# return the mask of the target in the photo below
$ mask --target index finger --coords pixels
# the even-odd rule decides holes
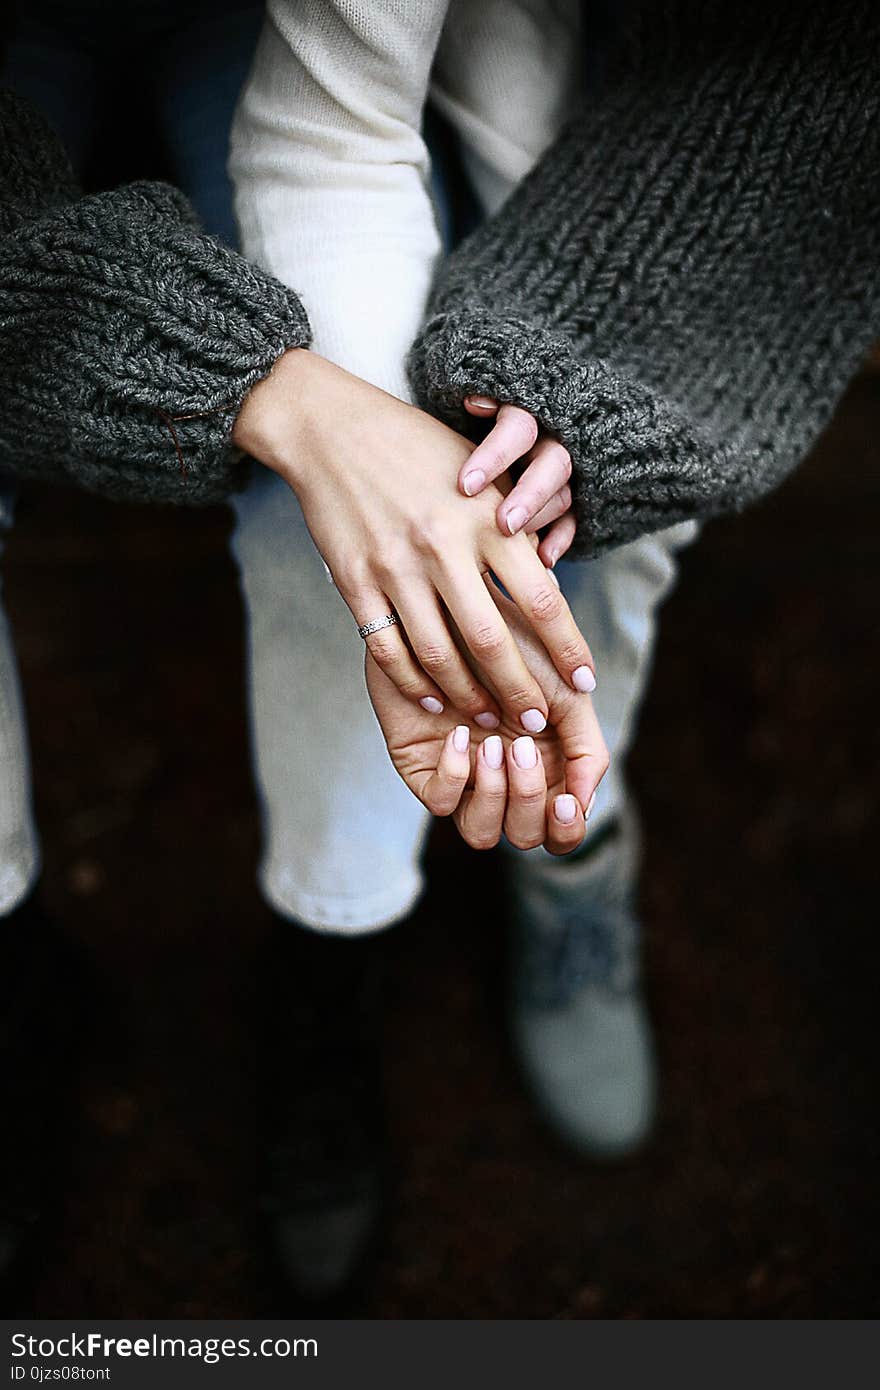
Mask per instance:
[[[490,432],[464,462],[459,473],[459,488],[468,496],[478,495],[489,481],[495,480],[530,450],[538,438],[538,426],[533,416],[519,407],[506,404],[500,407],[495,424]]]
[[[583,693],[591,693],[596,687],[595,664],[589,647],[582,635],[559,587],[527,540],[521,545],[522,537],[503,538],[499,537],[497,543],[492,546],[489,558],[492,569],[547,651],[568,687]]]
[[[448,565],[440,581],[440,594],[457,628],[464,646],[500,703],[526,733],[541,733],[546,726],[548,711],[547,699],[540,685],[529,669],[482,576],[475,568],[469,576]],[[542,573],[547,574],[525,536],[523,542]]]

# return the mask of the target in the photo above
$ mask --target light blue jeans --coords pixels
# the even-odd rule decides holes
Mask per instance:
[[[248,675],[254,772],[261,800],[264,842],[260,879],[265,898],[281,913],[318,929],[355,933],[387,926],[407,914],[422,891],[421,853],[430,818],[393,771],[363,685],[363,648],[348,610],[329,581],[291,492],[275,475],[258,469],[251,487],[233,501],[237,522],[232,544],[240,575],[248,626]],[[650,667],[659,606],[676,579],[676,551],[696,534],[693,523],[627,545],[596,562],[558,565],[560,581],[596,659],[599,681],[594,699],[613,762],[598,794],[591,827],[618,813],[625,794],[622,770]],[[166,124],[180,182],[210,230],[231,240],[231,205],[225,170],[226,133],[260,22],[262,5],[226,0],[205,12],[209,47],[194,39],[157,58],[157,112]],[[39,848],[32,814],[26,733],[11,633],[0,609],[0,913],[9,912],[26,895],[38,874]],[[96,78],[94,43],[78,55],[74,40],[46,29],[54,10],[72,25],[77,7],[56,0],[40,8],[41,28],[26,26],[10,46],[3,77],[46,108],[77,154],[84,158],[96,104],[84,99]],[[139,0],[136,9],[153,23],[174,13],[168,0]],[[12,517],[12,495],[0,491],[0,547]],[[119,15],[118,0],[79,0],[87,11]],[[179,13],[198,26],[198,0],[184,0]],[[104,50],[115,37],[101,30]]]

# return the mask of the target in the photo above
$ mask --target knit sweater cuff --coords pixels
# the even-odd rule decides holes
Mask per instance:
[[[476,307],[434,315],[427,321],[410,359],[410,374],[418,402],[458,431],[474,436],[475,424],[461,404],[467,394],[485,394],[517,405],[533,414],[542,429],[562,441],[575,463],[571,484],[577,531],[570,558],[587,558],[637,535],[664,528],[693,515],[698,508],[706,454],[713,447],[678,408],[598,359],[578,360],[568,339],[533,323]],[[713,494],[705,500],[712,508],[735,503],[735,496],[721,498],[716,477]]]
[[[287,348],[309,345],[307,315],[294,292],[197,229],[185,198],[168,186],[142,183],[84,198],[14,228],[0,243],[0,353],[3,359],[4,407],[0,421],[0,453],[19,474],[67,476],[93,491],[124,499],[204,503],[222,499],[241,479],[241,454],[229,445],[232,426],[245,395]]]
[[[417,399],[457,428],[468,428],[460,403],[467,392],[485,393],[527,409],[572,453],[577,555],[593,554],[685,519],[733,510],[774,486],[798,462],[824,425],[880,321],[880,235],[878,81],[871,43],[880,36],[877,12],[859,0],[799,17],[790,3],[763,19],[757,0],[750,0],[737,24],[725,20],[719,2],[640,3],[625,60],[502,208],[454,253],[441,273],[408,365]]]

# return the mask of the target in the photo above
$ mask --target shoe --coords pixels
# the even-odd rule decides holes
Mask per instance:
[[[292,1293],[310,1305],[331,1303],[351,1292],[367,1269],[380,1229],[385,1185],[383,1104],[380,1082],[379,1032],[381,971],[384,948],[381,938],[344,939],[320,935],[284,920],[277,928],[270,958],[275,985],[267,1030],[268,1048],[264,1072],[265,1176],[262,1205],[281,1272]]]
[[[631,1153],[644,1141],[651,1127],[656,1107],[656,1066],[650,1025],[639,985],[638,956],[639,926],[633,906],[639,856],[638,833],[632,812],[601,831],[581,852],[566,860],[543,855],[519,859],[511,866],[513,935],[512,947],[511,1032],[521,1069],[537,1105],[559,1136],[593,1159],[618,1159]]]
[[[7,1291],[21,1282],[51,1230],[63,1204],[70,1132],[73,1124],[74,1084],[92,993],[84,958],[74,942],[63,936],[33,896],[0,922],[0,1106],[5,1130],[0,1152],[0,1279],[5,1303]]]

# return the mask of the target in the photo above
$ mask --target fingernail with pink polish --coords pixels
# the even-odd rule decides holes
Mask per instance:
[[[520,716],[520,721],[523,727],[530,733],[534,734],[543,732],[546,727],[546,719],[540,711],[536,709],[528,709]]]
[[[495,729],[499,726],[500,720],[494,713],[488,711],[482,712],[474,716],[474,722],[480,727],[484,729]]]
[[[443,712],[444,708],[443,704],[437,699],[431,696],[421,697],[419,702],[423,709],[434,714],[439,714]]]
[[[513,507],[506,517],[506,524],[510,535],[513,535],[520,531],[528,518],[528,514],[524,508],[520,507]]]
[[[562,824],[569,825],[574,823],[579,809],[575,796],[565,794],[557,797],[554,803],[554,809],[556,817]]]
[[[592,670],[587,665],[582,665],[574,670],[572,674],[572,683],[575,689],[583,693],[592,693],[596,688],[596,679]]]
[[[456,750],[461,753],[467,752],[469,748],[470,736],[467,726],[457,726],[454,731],[453,736],[453,745]]]
[[[479,492],[484,486],[486,482],[486,475],[481,469],[475,469],[465,475],[463,479],[463,488],[467,496],[472,496]]]
[[[504,753],[502,741],[499,736],[495,735],[486,739],[483,744],[484,757],[487,764],[491,769],[496,770],[500,769],[503,763]]]
[[[520,737],[514,741],[512,747],[514,760],[517,766],[524,770],[533,769],[537,764],[537,749],[531,737]]]

